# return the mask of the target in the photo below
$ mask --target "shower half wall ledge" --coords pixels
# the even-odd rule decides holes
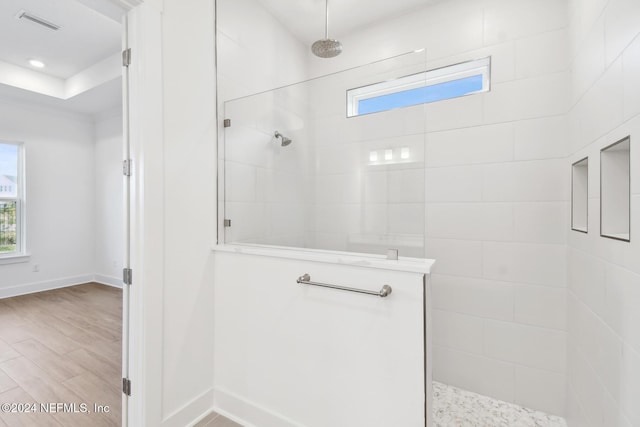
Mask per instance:
[[[358,267],[426,274],[430,274],[431,269],[436,260],[423,258],[404,257],[400,256],[397,260],[391,260],[383,255],[312,249],[307,249],[244,243],[242,244],[221,244],[212,246],[213,251],[278,258],[293,260],[308,261]]]
[[[410,427],[432,426],[432,414],[430,273],[434,260],[401,257],[393,261],[379,255],[364,255],[338,251],[308,250],[251,245],[214,245],[214,278],[215,348],[214,405],[216,411],[244,425],[293,427],[298,426],[318,427],[332,425],[384,427],[399,425]]]

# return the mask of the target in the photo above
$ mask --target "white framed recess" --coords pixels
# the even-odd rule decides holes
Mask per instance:
[[[600,150],[600,235],[604,237],[629,242],[630,238],[630,148],[631,138],[628,136]]]
[[[571,171],[571,229],[578,232],[587,233],[588,229],[588,170],[589,158],[585,157],[572,164]]]

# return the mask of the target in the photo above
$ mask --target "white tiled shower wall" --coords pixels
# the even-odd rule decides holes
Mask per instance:
[[[231,119],[232,124],[219,139],[228,142],[224,145],[226,161],[224,166],[225,176],[225,217],[232,219],[232,227],[226,229],[226,241],[253,242],[293,246],[304,246],[306,223],[306,169],[309,153],[309,144],[300,141],[306,140],[306,97],[293,89],[267,93],[231,102],[225,102],[307,79],[306,47],[289,33],[279,22],[254,0],[218,0],[217,5],[219,16],[217,34],[218,57],[225,59],[218,62],[219,104],[220,124],[225,117]],[[273,136],[277,129],[295,142],[287,147],[281,147]]]
[[[307,240],[310,247],[344,251],[385,254],[388,248],[397,248],[403,256],[424,257],[424,173],[425,107],[420,105],[388,112],[348,118],[345,97],[348,89],[397,77],[399,73],[406,75],[424,71],[425,65],[425,53],[416,53],[369,65],[326,77],[311,83],[309,94],[314,103],[309,116],[315,161],[311,166],[314,172],[314,198],[311,206]],[[400,158],[404,148],[406,158]],[[392,159],[384,159],[388,153]]]
[[[426,46],[427,69],[492,55],[492,92],[427,105],[414,122],[424,121],[425,131],[403,136],[424,142],[424,170],[403,178],[404,187],[425,187],[425,194],[410,195],[416,209],[424,209],[426,256],[437,259],[433,278],[434,336],[434,379],[480,393],[560,415],[564,414],[566,379],[566,243],[568,208],[568,182],[566,178],[568,74],[567,3],[559,0],[527,1],[453,1],[443,2],[340,38],[347,53],[331,62],[310,58],[312,72],[320,74]]]
[[[564,169],[568,171],[571,162],[589,155],[589,189],[588,234],[571,232],[568,241],[568,388],[567,417],[570,426],[640,426],[640,336],[637,329],[640,324],[640,245],[638,238],[640,199],[640,149],[637,144],[640,134],[640,2],[632,0],[596,0],[588,2],[571,0],[569,4],[571,55],[571,89],[569,111],[570,137],[570,155]],[[599,163],[600,149],[627,136],[631,134],[631,243],[623,242],[600,237],[600,204]]]
[[[275,92],[269,92],[225,103],[225,118],[231,119],[231,127],[225,129],[225,217],[232,220],[231,227],[225,229],[227,241],[304,247],[305,231],[307,226],[308,170],[309,155],[311,150],[308,140],[305,96],[294,96],[296,87]],[[281,140],[273,137],[276,130],[294,141],[288,146],[281,146]]]

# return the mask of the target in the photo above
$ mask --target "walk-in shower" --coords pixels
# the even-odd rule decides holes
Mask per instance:
[[[348,90],[423,72],[427,66],[424,52],[412,52],[345,71],[225,102],[224,115],[232,125],[224,128],[224,175],[222,207],[228,226],[220,228],[225,243],[244,243],[386,255],[388,248],[398,249],[400,256],[424,257],[425,199],[424,135],[426,116],[426,104],[394,109],[383,113],[347,117]],[[273,150],[274,142],[283,147],[287,150]]]

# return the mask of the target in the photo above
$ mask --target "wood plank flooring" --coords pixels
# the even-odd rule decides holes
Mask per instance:
[[[27,426],[52,427],[121,426],[121,378],[122,290],[94,283],[90,283],[61,289],[0,300],[0,404],[36,404],[37,412],[17,413],[0,410],[0,427]],[[109,408],[109,413],[94,413],[94,404]],[[56,408],[56,404],[76,404],[76,412],[68,411],[74,407]],[[43,413],[41,404],[48,405],[50,413]],[[83,413],[82,403],[87,404],[88,413]]]
[[[194,427],[242,427],[241,425],[217,413],[213,412],[206,417],[195,425]]]

